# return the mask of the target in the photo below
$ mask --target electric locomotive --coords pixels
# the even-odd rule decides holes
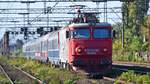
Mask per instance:
[[[83,14],[78,15],[78,17],[73,19],[74,20],[70,22],[70,24],[56,31],[51,32],[35,41],[32,41],[28,43],[23,46],[23,52],[25,53],[26,57],[32,57],[30,58],[41,60],[46,62],[47,61],[51,62],[51,64],[54,64],[60,66],[64,68],[70,68],[75,71],[79,72],[82,71],[88,74],[104,74],[110,71],[112,67],[112,28],[111,24],[105,22],[99,23],[97,19],[94,14],[90,13],[85,13]]]

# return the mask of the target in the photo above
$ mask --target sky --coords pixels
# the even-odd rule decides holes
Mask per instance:
[[[89,8],[95,8],[97,7],[96,3],[90,2],[60,2],[55,6],[58,7],[64,6],[77,5],[85,5]],[[17,8],[26,8],[27,6],[26,4],[22,3],[0,3],[0,7],[1,9],[4,8],[2,9]],[[115,14],[116,13],[110,13],[112,14],[107,14],[107,17],[110,18],[114,18],[112,19],[108,19],[109,24],[110,23],[114,24],[118,22],[121,22],[121,17],[123,16],[119,13]],[[122,3],[118,1],[114,1],[112,2],[107,2],[107,6],[108,8],[117,7],[121,7],[121,5]],[[41,3],[37,2],[39,3],[34,3],[30,4],[30,8],[42,8],[44,7],[43,3]],[[21,15],[15,15],[17,14],[13,15],[14,14],[8,15],[0,14],[0,18],[0,20],[3,20],[3,18],[1,18],[2,17],[24,17]],[[1,28],[0,31],[1,33],[0,38],[2,38],[3,34],[6,30],[13,30],[15,29]],[[45,17],[48,15],[42,14],[38,14],[34,15],[30,15],[30,17]],[[60,14],[51,14],[53,15],[49,15],[49,17],[53,17],[54,16],[58,17],[59,15],[59,17],[63,16],[67,16],[68,15]],[[47,3],[47,7],[53,7],[56,3],[57,2],[53,3],[52,2],[50,3],[51,2]],[[0,22],[0,26],[2,25],[7,26],[9,26],[5,24],[10,24],[14,25],[14,23],[10,22],[9,23],[1,22]],[[103,16],[105,15],[101,14],[99,15],[101,19],[100,18],[101,23],[103,20]],[[103,8],[104,6],[103,4],[105,3],[100,3],[99,6],[99,8]],[[44,24],[42,23],[34,22],[31,24]],[[23,36],[13,36],[19,38]],[[23,22],[18,22],[20,23],[16,23],[19,24],[23,24]],[[2,12],[4,11],[0,11],[0,13]],[[43,23],[46,24],[48,23]],[[18,26],[17,24],[16,26]],[[13,21],[13,18],[12,19]]]

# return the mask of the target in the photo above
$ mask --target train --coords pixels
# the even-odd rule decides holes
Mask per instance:
[[[111,71],[112,67],[112,25],[106,22],[98,22],[94,15],[89,13],[87,14],[83,14],[88,17],[80,19],[80,17],[76,18],[74,18],[72,22],[64,27],[61,28],[55,31],[49,33],[35,40],[28,42],[23,45],[23,54],[24,52],[26,58],[30,58],[38,60],[45,62],[49,62],[52,64],[60,66],[60,67],[70,69],[77,72],[83,72],[88,75],[91,74],[99,74],[103,75]]]

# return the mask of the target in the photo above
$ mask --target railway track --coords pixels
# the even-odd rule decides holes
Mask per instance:
[[[138,66],[143,67],[150,68],[150,63],[145,63],[133,62],[124,62],[118,61],[114,61],[113,64],[115,65],[117,65],[115,64],[120,65],[133,66]]]
[[[123,72],[127,72],[127,71],[131,70],[138,74],[145,74],[150,73],[150,66],[147,64],[140,64],[132,63],[128,62],[130,63],[124,62],[126,63],[122,62],[115,62],[117,63],[113,63],[113,69],[119,70]]]
[[[126,64],[120,63],[122,64],[118,63],[120,64],[114,63],[113,64],[111,75],[110,73],[108,76],[103,76],[101,79],[101,77],[97,79],[98,78],[94,79],[88,79],[90,78],[80,80],[76,83],[74,84],[114,84],[117,80],[117,83],[121,84],[125,84],[126,82],[127,81],[119,80],[116,78],[118,77],[124,72],[126,72],[130,70],[133,70],[135,73],[142,74],[150,73],[150,69],[149,66],[145,65],[142,65],[142,66],[138,64],[136,65],[137,64],[132,65],[134,64]],[[127,83],[129,84],[133,84],[135,83],[129,82]],[[83,75],[81,72],[80,75]],[[80,73],[75,73],[78,74]]]
[[[93,76],[95,75],[86,75],[80,72],[81,73],[75,73],[80,75],[84,78],[86,79],[78,80],[80,81],[75,84],[114,84],[116,80],[118,80],[116,81],[120,84],[124,84],[125,82],[125,81],[115,79],[119,76],[121,76],[119,75],[123,72],[119,70],[121,69],[117,70],[119,69],[115,70],[117,69],[113,69],[111,73],[108,75],[103,76],[99,75]]]
[[[132,63],[128,62],[130,63],[126,63],[122,62],[123,63],[118,62],[117,63],[113,63],[112,70],[112,71],[109,75],[105,76],[104,75],[102,79],[96,79],[97,83],[98,84],[114,84],[115,81],[117,80],[117,84],[118,83],[121,84],[125,84],[126,82],[122,80],[118,80],[117,79],[117,77],[118,77],[124,72],[128,72],[130,70],[134,71],[136,74],[142,74],[140,75],[150,73],[150,67],[148,63],[144,64],[146,63],[141,64],[140,62],[140,64]],[[129,84],[133,84],[135,83],[129,82],[127,83]],[[91,82],[91,83],[88,84],[95,84]]]
[[[9,65],[5,63],[0,63],[0,67],[2,71],[10,82],[12,84],[42,84],[42,80],[41,82],[40,80],[36,78],[24,71],[14,66]]]
[[[117,80],[114,78],[104,76],[103,79],[104,80],[111,81],[112,83],[113,84],[114,84],[114,82]],[[120,84],[125,84],[125,81],[119,80],[116,81]]]
[[[113,63],[112,72],[113,70],[112,74],[111,74],[108,76],[104,76],[103,78],[99,79],[90,79],[83,77],[84,78],[80,80],[75,83],[76,84],[114,84],[115,80],[116,82],[117,77],[121,75],[123,71],[124,72],[127,72],[128,70],[132,70],[137,73],[144,74],[148,72],[150,72],[150,68],[146,65],[147,66],[142,65],[142,66],[134,64],[133,66],[133,64],[129,64],[125,63],[126,64],[122,63]],[[125,82],[121,80],[117,80],[117,82],[121,83],[119,84],[124,84]],[[33,82],[35,82],[34,80],[32,83],[29,83],[30,80],[29,79],[28,83],[23,83],[26,84],[34,84]],[[31,76],[31,77],[28,78],[32,79],[37,80],[36,78]],[[39,80],[38,83],[41,84],[43,83]],[[18,72],[23,70],[19,69],[18,69],[19,71],[15,73],[19,73]],[[14,82],[14,80],[12,80],[12,79],[9,75],[7,76],[11,78],[10,79]],[[23,71],[22,73],[27,73]],[[2,67],[5,66],[4,64]],[[23,78],[24,80],[26,79],[24,78]],[[12,84],[14,84],[13,82]]]
[[[7,80],[7,84],[9,80],[9,83],[14,84],[10,77],[8,75],[5,71],[1,65],[0,64],[0,69],[2,74],[6,76],[5,77],[8,81]]]
[[[75,84],[114,84],[114,81],[105,79],[104,78],[102,79],[93,79],[83,78],[75,82]]]
[[[98,79],[88,79],[80,80],[80,82],[75,83],[78,84],[113,84],[117,81],[117,84],[119,83],[120,84],[125,84],[126,82],[122,80],[118,80],[116,78],[118,77],[114,78],[107,76],[103,76],[102,78]],[[130,83],[128,84],[132,84],[134,83]],[[85,83],[85,81],[86,81],[86,82]]]

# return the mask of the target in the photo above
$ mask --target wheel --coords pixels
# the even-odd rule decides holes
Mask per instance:
[[[67,62],[66,64],[66,68],[69,72],[70,68],[70,66]]]
[[[48,63],[49,62],[49,58],[47,56],[46,63]]]

